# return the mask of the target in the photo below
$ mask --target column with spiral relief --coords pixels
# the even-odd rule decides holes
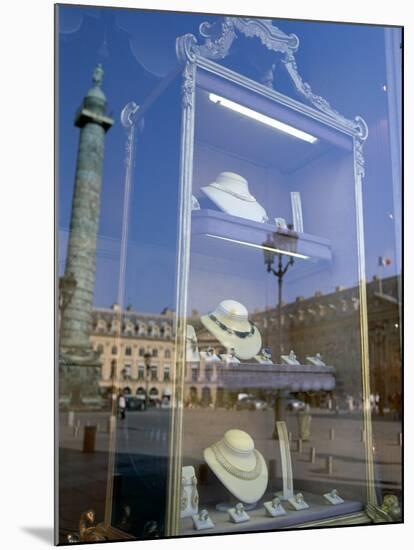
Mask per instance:
[[[97,238],[100,214],[100,200],[105,140],[106,132],[112,127],[114,120],[107,115],[107,101],[101,87],[104,73],[102,67],[98,64],[93,73],[93,85],[83,100],[80,108],[76,114],[74,124],[80,131],[67,255],[64,275],[60,282],[60,327],[59,331],[60,341],[59,355],[60,371],[60,393],[70,393],[71,403],[80,406],[84,392],[97,392],[100,373],[100,364],[99,355],[91,348],[90,337],[92,329],[92,311],[95,280]]]

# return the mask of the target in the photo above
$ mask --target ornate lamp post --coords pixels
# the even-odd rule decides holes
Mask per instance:
[[[282,293],[283,279],[290,266],[294,265],[294,258],[290,257],[287,262],[283,266],[283,254],[279,252],[273,251],[275,247],[273,238],[269,234],[267,240],[263,243],[264,261],[268,273],[271,273],[278,278],[278,300],[277,304],[278,314],[278,359],[283,352],[282,333]],[[277,270],[275,270],[273,266],[277,255],[278,260],[277,265]]]
[[[282,293],[283,279],[290,266],[294,264],[294,258],[290,256],[288,260],[283,266],[283,253],[275,251],[275,236],[269,234],[266,241],[263,243],[264,261],[268,272],[277,277],[278,283],[278,301],[277,305],[278,313],[278,347],[277,352],[278,362],[280,362],[280,356],[283,352],[282,333]],[[273,433],[273,438],[278,440],[278,432],[276,426],[276,422],[285,419],[284,400],[285,390],[277,390],[275,397],[274,409],[275,419],[275,427]],[[277,269],[273,268],[275,261],[277,256]],[[269,339],[269,328],[267,328],[267,335]],[[269,321],[267,318],[267,325],[269,325]]]
[[[147,410],[149,406],[149,394],[148,396],[149,388],[149,382],[151,366],[151,360],[152,356],[151,353],[147,352],[144,356],[145,372],[145,410]]]

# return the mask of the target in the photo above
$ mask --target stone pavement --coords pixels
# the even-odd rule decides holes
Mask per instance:
[[[346,498],[363,501],[365,496],[365,478],[364,445],[361,439],[362,420],[359,414],[345,416],[315,412],[312,417],[311,440],[303,443],[301,454],[297,449],[298,426],[295,413],[287,416],[288,431],[292,433],[291,451],[295,490],[321,493],[335,487]],[[61,417],[60,458],[60,521],[62,540],[70,532],[76,532],[80,514],[90,507],[95,509],[98,521],[103,520],[107,473],[107,455],[109,436],[106,430],[108,415],[104,413],[76,413],[74,422],[81,421],[81,427],[77,436],[73,436],[73,428],[66,427],[66,414]],[[184,409],[183,464],[201,465],[204,478],[199,480],[200,504],[216,502],[218,498],[225,498],[226,494],[213,475],[203,466],[202,452],[204,448],[221,437],[227,429],[238,428],[246,431],[254,437],[256,447],[262,452],[271,469],[269,485],[269,491],[281,490],[279,445],[271,436],[273,429],[273,411],[243,411],[200,409]],[[118,420],[117,439],[118,458],[116,472],[127,479],[130,486],[138,476],[145,484],[145,477],[151,478],[150,471],[155,467],[156,476],[163,485],[166,481],[169,410],[154,409],[146,412],[128,412],[125,421]],[[401,495],[401,448],[397,439],[401,428],[400,423],[376,417],[373,421],[377,484],[380,489]],[[86,423],[99,424],[95,453],[82,453],[83,427]],[[158,506],[164,508],[165,489],[153,481],[154,489],[161,501]],[[329,455],[333,457],[333,472],[330,476],[326,469],[326,459]],[[316,460],[313,465],[310,460],[310,447],[316,447]],[[135,494],[135,500],[142,498],[144,503],[150,496]],[[151,492],[151,486],[145,486],[145,492]],[[134,495],[129,494],[128,498],[133,500]],[[331,440],[331,429],[335,431]]]

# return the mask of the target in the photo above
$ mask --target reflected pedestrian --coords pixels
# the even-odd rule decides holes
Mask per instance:
[[[126,400],[125,396],[121,393],[118,400],[118,407],[121,419],[125,419],[126,413]]]

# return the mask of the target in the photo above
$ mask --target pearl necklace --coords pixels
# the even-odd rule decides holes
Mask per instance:
[[[257,479],[260,475],[262,471],[262,464],[261,460],[260,455],[257,450],[254,449],[253,452],[256,460],[256,464],[252,470],[248,471],[243,470],[231,464],[223,454],[219,448],[218,444],[213,444],[211,447],[217,461],[224,470],[233,476],[239,479],[246,480],[253,480]]]

